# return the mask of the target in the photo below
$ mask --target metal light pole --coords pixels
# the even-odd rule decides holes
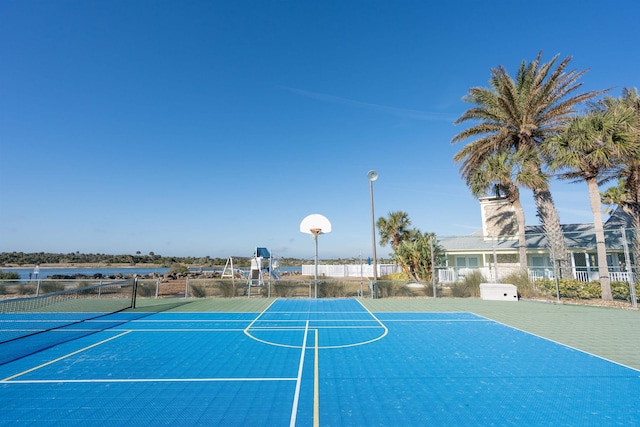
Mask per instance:
[[[371,216],[372,238],[373,269],[373,273],[374,281],[377,281],[377,262],[376,249],[375,226],[374,201],[373,196],[373,182],[378,179],[378,173],[374,170],[370,170],[367,175],[370,183],[370,194]]]

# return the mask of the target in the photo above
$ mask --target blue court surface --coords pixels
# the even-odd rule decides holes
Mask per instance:
[[[200,312],[118,313],[0,344],[0,426],[42,425],[89,426],[114,425],[156,426],[160,425],[289,426],[599,426],[640,424],[640,372],[469,313],[371,313],[357,299],[277,299],[262,313]],[[29,322],[49,321],[61,313],[32,313],[30,318],[3,319],[2,330],[29,328]]]

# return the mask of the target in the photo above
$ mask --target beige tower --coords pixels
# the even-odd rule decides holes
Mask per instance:
[[[483,235],[486,238],[498,237],[507,238],[516,236],[518,228],[515,210],[506,198],[498,197],[487,197],[479,199],[480,203],[482,219]]]

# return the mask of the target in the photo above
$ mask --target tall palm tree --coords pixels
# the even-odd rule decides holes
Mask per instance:
[[[617,172],[619,180],[617,186],[607,189],[602,195],[602,201],[606,204],[616,204],[631,217],[634,231],[633,248],[634,246],[634,258],[637,265],[640,259],[640,153],[636,153],[623,158]],[[636,88],[632,89],[626,88],[622,92],[622,97],[618,98],[608,97],[603,100],[603,103],[606,108],[629,108],[633,113],[633,126],[635,129],[635,145],[636,149],[640,150],[640,97]]]
[[[634,259],[636,263],[640,260],[640,217],[638,216],[636,199],[632,196],[628,188],[626,188],[626,179],[623,177],[619,177],[617,186],[610,187],[600,194],[602,203],[606,205],[616,205],[626,213],[632,219],[633,238],[632,242]]]
[[[407,213],[402,211],[396,211],[388,213],[388,218],[380,217],[376,223],[379,233],[380,245],[385,246],[390,243],[392,248],[395,250],[405,238],[409,237],[411,232],[410,228],[411,222]]]
[[[551,160],[550,165],[552,169],[565,171],[559,175],[563,179],[586,181],[594,220],[599,275],[603,300],[613,300],[606,255],[606,249],[599,185],[614,177],[611,172],[619,163],[621,159],[627,158],[637,151],[634,143],[633,122],[633,113],[630,109],[615,105],[605,109],[594,106],[585,116],[577,116],[563,132],[545,143],[543,149]]]
[[[515,77],[511,77],[502,66],[492,69],[489,88],[477,87],[471,88],[463,100],[476,105],[462,114],[454,124],[476,122],[472,126],[461,132],[452,139],[453,144],[472,138],[476,138],[459,152],[465,159],[463,166],[472,170],[482,164],[488,156],[502,151],[528,152],[528,160],[523,166],[523,172],[530,180],[525,183],[533,192],[539,218],[551,242],[551,251],[560,262],[566,263],[568,254],[556,208],[543,170],[546,160],[540,151],[540,144],[563,130],[567,125],[577,106],[599,94],[595,91],[576,93],[582,85],[578,80],[586,71],[566,70],[572,58],[568,57],[558,63],[559,54],[547,63],[541,63],[542,51],[532,63],[522,62]]]
[[[514,170],[517,166],[516,155],[506,152],[499,152],[487,157],[482,164],[473,169],[461,168],[461,173],[474,196],[479,197],[487,195],[491,190],[495,191],[497,195],[503,195],[514,209],[518,228],[518,243],[519,263],[521,268],[527,268],[527,262],[526,240],[525,229],[525,214],[520,199],[520,191],[514,177]],[[465,161],[456,155],[454,158],[455,162]]]

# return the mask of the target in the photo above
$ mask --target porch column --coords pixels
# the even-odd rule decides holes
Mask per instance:
[[[591,275],[591,270],[590,259],[589,255],[585,250],[585,260],[587,272],[587,283],[590,279]]]

